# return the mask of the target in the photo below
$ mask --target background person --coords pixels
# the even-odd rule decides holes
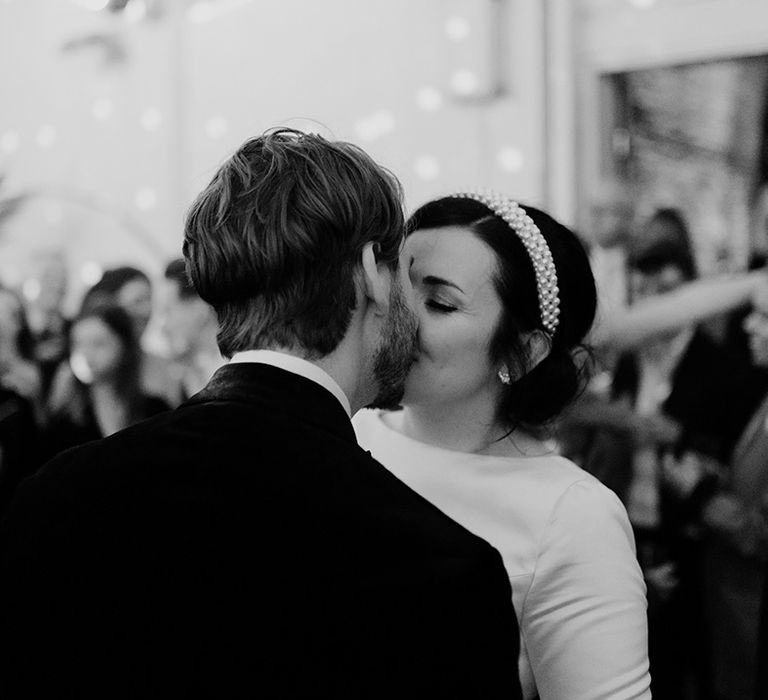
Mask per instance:
[[[198,296],[188,277],[184,260],[180,258],[172,261],[167,265],[164,274],[165,286],[161,329],[168,343],[169,357],[173,364],[173,370],[179,377],[184,398],[188,398],[201,389],[224,361],[219,351],[216,338],[218,328],[215,310]]]
[[[42,417],[43,382],[42,373],[35,360],[34,353],[34,341],[21,297],[9,288],[0,286],[0,386],[12,391],[25,399],[35,411],[38,417]]]
[[[93,305],[79,314],[73,321],[71,328],[71,372],[67,391],[61,393],[61,405],[53,406],[44,437],[46,457],[50,458],[67,448],[110,435],[148,417],[171,408],[162,398],[144,392],[140,382],[140,369],[141,355],[133,324],[126,311],[120,305]]]
[[[702,582],[704,618],[707,624],[707,658],[711,668],[711,695],[718,700],[734,700],[759,698],[754,685],[760,662],[766,657],[758,655],[758,627],[762,590],[766,582],[765,569],[768,559],[768,399],[764,398],[751,417],[729,457],[718,464],[694,454],[665,466],[666,482],[683,497],[702,489],[715,474],[717,480],[707,487],[706,497],[698,506],[696,523],[702,530],[702,567],[699,573]],[[754,296],[752,312],[745,318],[745,330],[748,336],[752,359],[757,366],[768,367],[768,284]]]
[[[684,493],[669,488],[663,474],[665,463],[702,457],[721,461],[729,454],[760,398],[760,386],[754,383],[749,368],[733,362],[727,350],[700,325],[691,324],[661,333],[619,356],[613,375],[609,401],[604,408],[602,422],[596,413],[591,416],[592,428],[582,459],[583,467],[615,490],[626,505],[637,542],[639,559],[648,583],[650,648],[653,695],[659,698],[697,698],[711,687],[711,665],[706,660],[708,631],[703,614],[704,582],[701,575],[701,539],[694,517],[710,483]],[[691,244],[676,225],[665,238],[658,231],[650,243],[641,242],[630,258],[633,298],[637,304],[675,294],[677,290],[695,283],[696,269]]]
[[[147,274],[140,269],[130,266],[121,266],[106,270],[100,280],[86,294],[82,304],[84,308],[93,304],[114,303],[125,309],[132,321],[135,335],[141,348],[140,373],[140,382],[145,392],[161,396],[172,406],[178,405],[182,399],[182,390],[178,376],[173,370],[169,359],[145,348],[142,342],[150,322],[153,311],[153,291],[151,282]]]
[[[68,271],[65,257],[58,252],[45,251],[35,256],[31,274],[25,281],[23,286],[26,315],[32,338],[32,355],[40,371],[42,400],[46,401],[53,384],[55,375],[60,364],[68,355],[69,319],[63,310],[68,287]]]
[[[38,433],[42,419],[41,404],[42,385],[40,372],[33,359],[33,341],[26,319],[24,307],[20,297],[10,289],[0,286],[0,517],[1,519],[19,483],[38,468],[40,458]]]

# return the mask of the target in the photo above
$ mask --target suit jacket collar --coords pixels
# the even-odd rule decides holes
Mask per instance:
[[[259,363],[232,363],[219,368],[205,387],[182,405],[187,406],[223,401],[250,404],[257,408],[279,411],[285,414],[288,420],[310,423],[330,432],[347,441],[358,444],[350,419],[336,397],[323,387],[311,380],[291,372],[270,365]]]
[[[249,362],[257,362],[274,366],[294,373],[312,380],[324,387],[334,395],[344,407],[347,413],[351,419],[351,409],[349,399],[335,380],[320,366],[300,357],[287,352],[262,349],[256,349],[235,353],[231,359],[230,363]]]

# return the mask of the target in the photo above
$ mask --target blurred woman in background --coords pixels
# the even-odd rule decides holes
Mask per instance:
[[[20,297],[10,289],[0,286],[0,385],[17,393],[29,401],[37,408],[41,400],[41,374],[33,358],[33,338],[27,321],[23,303]]]
[[[123,308],[127,313],[133,325],[140,353],[139,362],[139,370],[140,384],[145,392],[155,394],[163,398],[172,406],[178,405],[184,397],[180,378],[169,360],[142,346],[142,342],[151,319],[153,308],[153,292],[151,283],[147,274],[138,268],[130,266],[121,266],[106,270],[100,280],[86,292],[81,305],[81,309],[104,304],[114,304]]]
[[[21,299],[9,289],[0,286],[0,517],[3,514],[19,482],[34,471],[39,464],[37,433],[41,415],[41,381],[40,372],[32,360],[32,338]]]
[[[83,309],[73,322],[70,335],[71,349],[70,363],[72,372],[67,379],[67,390],[59,392],[51,411],[45,442],[46,457],[51,457],[66,448],[109,435],[143,419],[170,408],[169,404],[163,399],[145,392],[140,383],[140,371],[141,355],[132,320],[124,309],[114,304],[95,304]]]

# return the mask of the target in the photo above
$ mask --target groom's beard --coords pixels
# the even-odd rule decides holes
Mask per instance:
[[[382,330],[381,343],[375,355],[373,372],[378,391],[374,400],[369,404],[369,408],[379,408],[390,409],[398,406],[403,397],[406,379],[416,357],[418,323],[416,315],[412,312],[406,303],[399,281],[394,280],[390,297],[390,312]]]

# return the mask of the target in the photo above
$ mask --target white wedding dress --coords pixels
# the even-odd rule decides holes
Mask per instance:
[[[437,448],[408,438],[385,424],[381,411],[362,410],[352,419],[360,445],[405,483],[473,533],[487,540],[501,553],[510,581],[521,633],[520,675],[524,699],[540,696],[541,700],[624,700],[650,697],[645,586],[635,554],[633,537],[625,509],[613,492],[567,459],[557,456],[511,458],[474,455]]]

